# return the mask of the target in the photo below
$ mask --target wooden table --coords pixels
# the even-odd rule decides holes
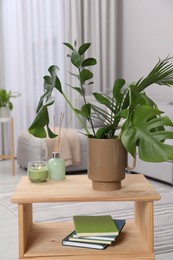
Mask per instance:
[[[19,259],[35,259],[39,260],[58,259],[80,260],[91,259],[95,260],[110,259],[135,259],[154,259],[153,208],[153,202],[160,199],[159,195],[149,183],[143,175],[139,174],[127,174],[125,179],[122,183],[122,190],[107,192],[94,191],[91,186],[91,182],[86,175],[78,175],[66,176],[66,179],[62,181],[52,181],[39,184],[31,183],[26,176],[22,177],[11,199],[12,203],[18,203],[19,237]],[[62,239],[75,229],[72,222],[33,223],[32,218],[32,203],[59,202],[93,202],[112,201],[134,201],[134,220],[127,221],[125,226],[115,244],[110,246],[105,250],[96,250],[62,246]]]

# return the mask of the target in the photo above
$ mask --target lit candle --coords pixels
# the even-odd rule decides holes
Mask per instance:
[[[48,177],[48,171],[47,162],[45,161],[33,161],[28,163],[28,177],[30,181],[35,182],[43,182],[47,181]]]

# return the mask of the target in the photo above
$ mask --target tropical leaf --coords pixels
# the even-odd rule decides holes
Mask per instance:
[[[112,105],[111,101],[106,97],[104,96],[105,95],[97,92],[94,92],[93,94],[96,100],[101,104],[103,104],[110,108]]]
[[[131,84],[129,87],[130,91],[129,92],[130,99],[129,110],[130,112],[136,108],[137,107],[143,105],[152,106],[150,107],[155,107],[154,105],[155,103],[150,99],[148,97],[143,91],[141,93],[138,88],[135,84]]]
[[[28,130],[30,134],[34,135],[36,137],[43,138],[47,136],[46,132],[44,128],[47,123],[48,125],[48,114],[47,109],[46,107],[42,107],[42,110],[41,108],[39,112],[36,116],[35,119],[31,125]]]
[[[122,142],[126,149],[130,152],[132,156],[134,156],[135,150],[135,146],[138,145],[138,150],[140,159],[150,162],[161,162],[169,160],[173,160],[173,146],[164,143],[164,140],[169,139],[173,139],[173,132],[169,131],[161,130],[156,130],[161,128],[164,129],[164,126],[173,126],[173,122],[166,116],[162,117],[156,117],[161,115],[162,112],[157,109],[144,105],[137,108],[131,116],[131,120],[127,120],[125,124],[123,125],[122,130],[120,135]]]
[[[58,136],[57,134],[53,133],[48,124],[46,125],[48,136],[53,139],[54,138]]]
[[[74,50],[73,46],[69,43],[64,42],[63,44],[72,50]]]
[[[46,91],[40,98],[39,102],[37,106],[36,112],[37,114],[43,105],[44,104],[44,100],[49,100],[50,97],[51,99],[51,91]]]
[[[80,80],[82,84],[86,81],[92,78],[93,77],[93,73],[89,70],[87,69],[85,69],[81,71],[80,74]]]
[[[78,68],[79,68],[82,62],[82,59],[79,53],[75,50],[74,49],[71,56],[71,60],[72,64]]]
[[[48,89],[49,91],[52,86],[54,82],[53,81],[52,77],[48,76],[50,75],[46,75],[43,77],[44,81],[44,90],[46,90],[47,91]]]
[[[109,135],[108,134],[111,130],[112,132],[112,126],[111,125],[107,125],[109,126],[102,127],[97,130],[96,134],[96,138],[101,139],[109,138],[108,137]]]
[[[78,109],[74,109],[76,113],[85,118],[87,118],[87,116],[86,112]]]
[[[73,72],[68,72],[69,74],[75,77],[79,80],[79,75],[77,74],[71,73]]]
[[[119,79],[114,82],[113,91],[113,96],[117,102],[121,102],[122,101],[123,95],[121,92],[122,88],[125,84],[125,80],[123,79]]]
[[[63,93],[61,83],[58,77],[56,75],[54,86],[61,94]]]
[[[62,95],[61,81],[60,83],[60,81],[56,74],[57,70],[57,66],[52,65],[48,70],[50,72],[51,76],[51,77],[47,75],[43,77],[44,79],[44,93],[40,98],[39,102],[36,109],[36,113],[38,113],[42,106],[43,106],[44,102],[51,102],[51,103],[47,105],[50,105],[54,103],[54,98],[51,97],[54,86],[57,90],[59,90]]]
[[[66,85],[70,87],[79,93],[81,95],[82,95],[82,91],[81,88],[77,87],[74,87],[68,84]]]
[[[48,69],[49,72],[52,78],[55,78],[56,77],[57,73],[59,70],[58,66],[54,65],[51,65]]]
[[[89,47],[90,47],[91,43],[86,43],[82,45],[79,47],[78,53],[81,55],[83,55]]]
[[[97,62],[96,59],[92,58],[88,58],[84,60],[81,65],[83,67],[87,66],[91,66],[96,65]]]
[[[50,130],[48,124],[49,126],[49,115],[47,109],[47,107],[53,104],[55,100],[54,101],[54,97],[51,96],[43,105],[43,100],[40,102],[41,104],[39,111],[38,111],[36,116],[33,122],[29,128],[28,130],[31,134],[35,136],[35,137],[44,138],[47,136],[47,131],[46,133],[45,126],[46,126],[49,131],[48,132],[49,137],[52,138],[56,137],[58,135],[56,135]]]
[[[124,119],[128,117],[129,112],[128,109],[124,109],[120,110],[117,114],[118,117],[123,118],[124,118]]]
[[[88,102],[87,104],[83,105],[81,109],[86,118],[90,118],[91,110],[91,106]]]
[[[154,83],[160,85],[169,86],[173,86],[173,64],[170,62],[172,58],[172,57],[167,56],[169,57],[164,58],[166,59],[160,60],[160,58],[158,62],[148,75],[147,77],[143,78],[140,79],[137,83],[137,85],[140,91],[144,90],[147,87]]]

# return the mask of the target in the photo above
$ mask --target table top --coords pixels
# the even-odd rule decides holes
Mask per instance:
[[[82,175],[70,175],[66,176],[65,180],[57,181],[49,181],[42,183],[34,183],[30,182],[27,176],[23,176],[20,180],[14,193],[11,198],[12,203],[28,203],[51,202],[67,202],[102,201],[150,201],[159,200],[160,196],[157,192],[142,174],[126,174],[126,178],[122,182],[122,189],[115,191],[96,191],[92,189],[92,182],[88,178],[87,174]]]

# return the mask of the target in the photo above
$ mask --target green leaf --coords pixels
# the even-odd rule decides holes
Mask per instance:
[[[75,90],[81,95],[83,94],[81,88],[77,87],[71,87]]]
[[[41,125],[35,125],[35,128],[32,124],[29,129],[28,128],[29,133],[38,138],[44,138],[48,135],[47,134],[45,130],[43,126],[42,128]]]
[[[77,87],[74,87],[68,84],[67,85],[76,91],[81,95],[82,95],[82,91],[81,88]]]
[[[36,137],[40,138],[44,138],[48,135],[47,134],[44,128],[49,122],[47,109],[46,107],[42,107],[38,113],[37,114],[33,122],[29,128],[28,130],[30,134],[34,135]]]
[[[82,60],[82,59],[79,53],[75,50],[74,49],[71,56],[71,60],[72,64],[78,68],[81,66]]]
[[[151,101],[146,95],[144,92],[141,93],[136,85],[132,84],[131,84],[129,88],[130,90],[131,101],[130,102],[130,110],[135,109],[137,106],[142,105],[146,105],[151,106],[155,103]]]
[[[122,88],[125,84],[125,80],[123,79],[119,79],[114,82],[113,91],[113,96],[117,102],[121,102],[123,97],[123,96],[121,92]]]
[[[139,156],[142,160],[150,162],[162,162],[170,160],[173,160],[173,146],[164,143],[163,141],[168,138],[169,139],[173,139],[173,132],[164,130],[164,126],[173,126],[172,121],[167,117],[160,117],[162,112],[157,109],[147,106],[143,105],[135,109],[135,110],[131,116],[131,121],[127,120],[122,129],[120,136],[122,142],[126,149],[134,156],[135,150],[135,146],[138,145]]]
[[[78,51],[80,55],[83,55],[88,48],[90,47],[91,43],[86,43],[82,45],[81,45]]]
[[[71,73],[73,72],[68,72],[69,74],[75,77],[79,80],[79,75],[77,74]]]
[[[102,127],[97,130],[96,134],[96,138],[101,139],[103,139],[107,137],[107,135],[111,129],[113,127],[109,126],[104,126],[106,127]]]
[[[74,109],[75,112],[80,115],[84,117],[85,118],[87,118],[87,116],[85,112],[86,111],[83,111],[78,109]]]
[[[54,101],[54,97],[50,96],[45,100],[45,103],[43,103],[44,101],[44,94],[40,99],[39,105],[38,105],[37,109],[37,113],[35,118],[33,122],[29,128],[28,130],[29,132],[30,133],[36,137],[41,138],[45,138],[47,135],[47,133],[45,129],[45,127],[46,125],[48,129],[49,121],[49,115],[47,109],[47,107],[53,104],[55,100]],[[51,130],[47,132],[50,138],[54,138],[53,134],[52,134]]]
[[[52,104],[54,103],[54,99],[53,102],[52,101],[52,96],[51,98],[52,92],[54,87],[62,93],[61,83],[59,79],[56,74],[58,70],[57,68],[58,67],[53,65],[49,67],[48,71],[50,72],[51,76],[51,77],[47,75],[45,76],[44,77],[44,93],[40,98],[36,111],[37,114],[39,110],[40,110],[44,103],[45,102],[50,102],[51,99]]]
[[[85,69],[81,71],[80,74],[80,79],[82,84],[87,80],[91,79],[93,77],[93,73],[90,71],[86,69]]]
[[[97,63],[96,59],[92,58],[88,58],[84,60],[81,65],[83,67],[88,66],[92,66],[96,64],[97,64]]]
[[[118,116],[121,118],[127,118],[128,116],[128,109],[123,109],[117,113],[117,117]]]
[[[146,88],[152,84],[156,84],[165,86],[173,86],[173,64],[169,61],[173,58],[171,57],[166,57],[165,59],[161,60],[158,61],[158,62],[148,75],[147,77],[140,79],[137,83],[137,85],[140,91],[144,90]]]
[[[62,94],[63,93],[61,85],[61,83],[58,77],[56,76],[54,87]]]
[[[71,44],[67,43],[64,42],[63,44],[72,50],[74,50],[73,46]]]
[[[91,105],[90,104],[87,104],[83,105],[81,109],[86,118],[89,118],[91,113]]]
[[[49,100],[50,97],[51,99],[51,91],[46,91],[40,98],[36,111],[37,114],[39,110],[40,110],[44,103],[44,99],[45,101]]]
[[[55,102],[55,98],[52,96],[50,96],[46,101],[44,104],[45,107],[46,105],[46,107],[51,105]]]
[[[52,132],[52,130],[48,127],[50,126],[46,125],[47,129],[48,135],[50,138],[56,138],[58,135]]]
[[[50,88],[51,88],[53,84],[53,79],[49,76],[47,75],[43,77],[44,81],[44,90],[50,90]]]
[[[112,107],[112,105],[109,99],[104,96],[103,94],[96,92],[93,93],[93,94],[96,99],[99,103],[107,106],[108,107]]]
[[[58,66],[54,65],[53,65],[49,67],[48,70],[52,78],[55,78],[57,74],[57,73],[59,70]]]

